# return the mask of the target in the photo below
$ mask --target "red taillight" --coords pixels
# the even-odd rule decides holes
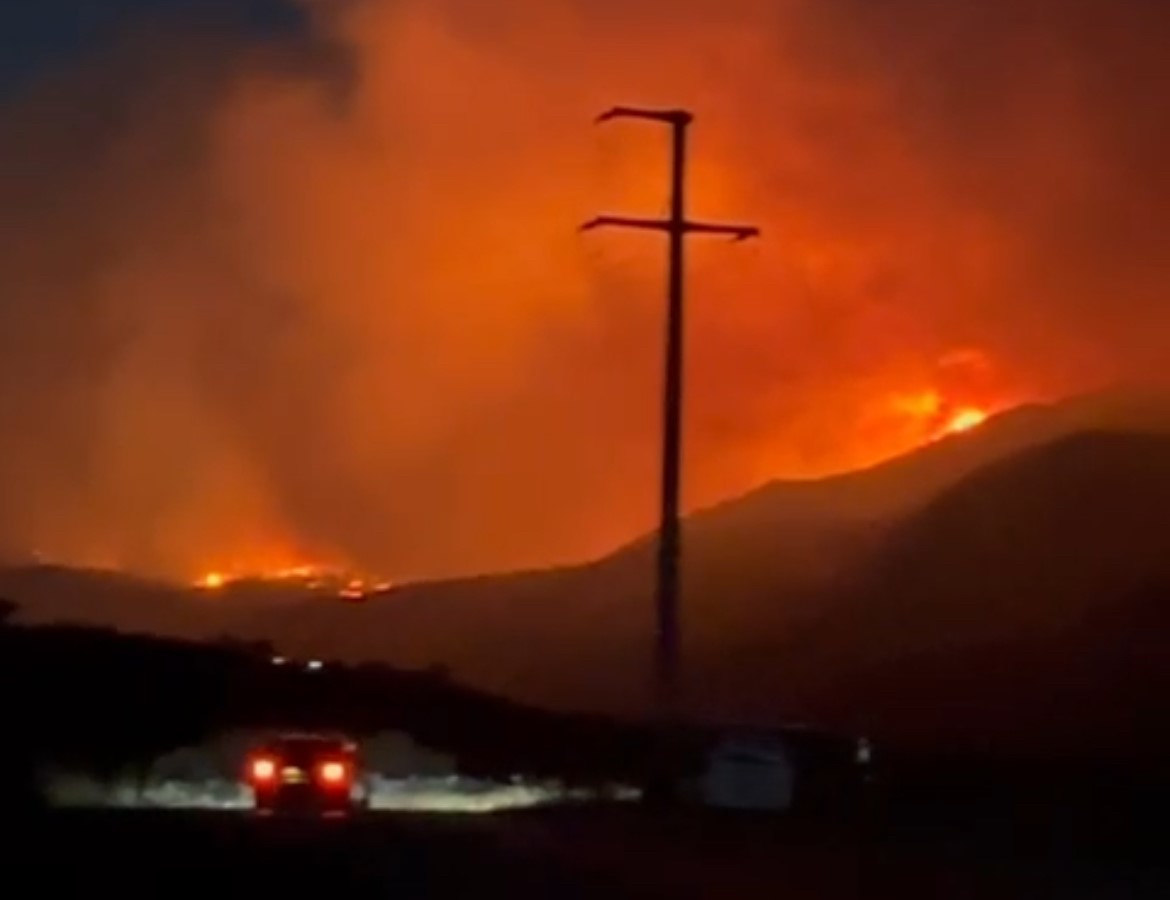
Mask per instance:
[[[319,771],[321,780],[327,784],[334,785],[343,784],[347,779],[347,768],[343,763],[335,761],[330,761],[322,764]]]
[[[277,768],[274,760],[266,757],[262,757],[253,760],[250,769],[250,773],[253,780],[258,781],[270,781],[275,777]]]

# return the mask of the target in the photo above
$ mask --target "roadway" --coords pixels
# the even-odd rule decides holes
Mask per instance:
[[[240,811],[96,810],[54,812],[27,828],[19,839],[28,849],[19,856],[29,866],[38,897],[52,892],[71,897],[116,891],[121,896],[172,896],[181,891],[210,898],[225,892],[230,896],[310,897],[316,894],[338,898],[391,891],[397,897],[476,897],[488,890],[508,891],[505,897],[587,897],[613,895],[608,885],[531,860],[519,861],[504,851],[480,817],[451,818],[371,814],[351,820],[295,821],[260,820]]]
[[[942,841],[893,840],[761,819],[667,814],[647,811],[540,811],[487,815],[370,814],[350,821],[290,822],[259,820],[239,811],[95,810],[54,812],[5,829],[7,898],[116,893],[121,896],[248,896],[262,890],[267,897],[347,896],[561,898],[715,898],[807,900],[918,900],[1010,900],[1051,896],[1067,900],[1170,897],[1167,871],[1066,858],[1024,859],[1017,853],[988,855]]]

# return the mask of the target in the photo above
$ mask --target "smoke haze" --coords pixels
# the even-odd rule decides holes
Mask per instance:
[[[666,135],[646,123],[589,124],[613,103],[685,106],[696,112],[689,186],[693,216],[759,224],[764,238],[753,245],[697,240],[690,245],[687,502],[706,503],[774,477],[811,477],[872,462],[921,442],[930,428],[912,399],[933,393],[946,404],[995,408],[1124,379],[1160,379],[1166,373],[1168,266],[1170,11],[1156,0],[784,0],[618,2],[614,0],[316,0],[301,34],[236,40],[183,22],[133,29],[116,48],[45,76],[7,104],[0,129],[0,542],[11,552],[168,575],[329,559],[400,578],[577,560],[604,551],[650,526],[654,514],[665,247],[652,235],[574,231],[598,211],[657,215],[666,206]]]

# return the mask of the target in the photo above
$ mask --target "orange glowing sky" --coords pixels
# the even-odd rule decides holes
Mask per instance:
[[[655,497],[664,249],[656,236],[576,233],[576,224],[600,211],[656,215],[666,203],[665,136],[645,124],[590,125],[595,113],[617,102],[687,106],[696,112],[689,186],[695,215],[759,224],[764,237],[751,245],[696,240],[689,253],[687,504],[704,504],[776,477],[813,477],[874,462],[1023,400],[1049,398],[1117,378],[1164,374],[1167,262],[1155,239],[1166,205],[1166,105],[1147,87],[1170,59],[1154,5],[1134,0],[1047,0],[937,3],[924,0],[684,0],[680,2],[412,0],[317,1],[311,32],[262,44],[205,47],[203,38],[163,28],[29,91],[0,122],[0,211],[14,238],[0,248],[0,425],[0,545],[62,559],[194,577],[209,571],[272,571],[317,561],[400,578],[576,560],[606,551],[651,525]]]

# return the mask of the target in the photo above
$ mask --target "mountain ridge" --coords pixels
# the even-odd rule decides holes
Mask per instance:
[[[898,704],[918,695],[928,705],[942,702],[918,683],[933,678],[993,719],[993,711],[954,667],[958,659],[985,675],[992,695],[1010,681],[1010,665],[1028,667],[1022,646],[1037,660],[1037,685],[1058,685],[1060,671],[1080,671],[1072,642],[1110,684],[1123,664],[1080,626],[1083,616],[1108,623],[1116,641],[1129,640],[1129,616],[1109,610],[1147,584],[1170,583],[1159,562],[1170,553],[1162,538],[1170,529],[1170,427],[1170,403],[1150,397],[1095,395],[1052,406],[1031,406],[878,467],[788,489],[783,481],[690,516],[685,527],[683,622],[691,711],[695,716],[819,720],[880,732],[895,739],[972,737],[941,711],[914,724]],[[654,542],[645,536],[600,559],[579,565],[397,586],[354,605],[297,595],[261,605],[184,589],[160,592],[159,610],[149,609],[153,589],[140,588],[120,611],[107,607],[114,589],[74,604],[91,622],[173,633],[272,640],[283,654],[379,661],[409,668],[445,667],[459,681],[523,701],[559,708],[641,715],[649,708]],[[0,593],[25,604],[24,619],[62,621],[70,600],[21,596],[29,581],[0,570]],[[980,517],[1017,517],[1023,530],[1016,555],[981,537]],[[1028,578],[1051,592],[1029,612],[1044,628],[1015,614],[1010,604]],[[1106,506],[1110,492],[1118,494],[1109,517],[1077,521],[1075,500]],[[1086,590],[1062,594],[1054,563],[1085,576]],[[1110,566],[1093,570],[1094,533],[1112,535]],[[976,609],[978,616],[947,637],[945,617]],[[983,577],[1000,606],[970,600]],[[1076,613],[1061,618],[1061,597],[1076,599]],[[1158,617],[1147,598],[1131,617]],[[1145,516],[1157,526],[1135,527],[1132,516]],[[988,719],[987,734],[1005,732]],[[875,687],[891,685],[889,701]],[[1137,690],[1122,678],[1118,691]]]

